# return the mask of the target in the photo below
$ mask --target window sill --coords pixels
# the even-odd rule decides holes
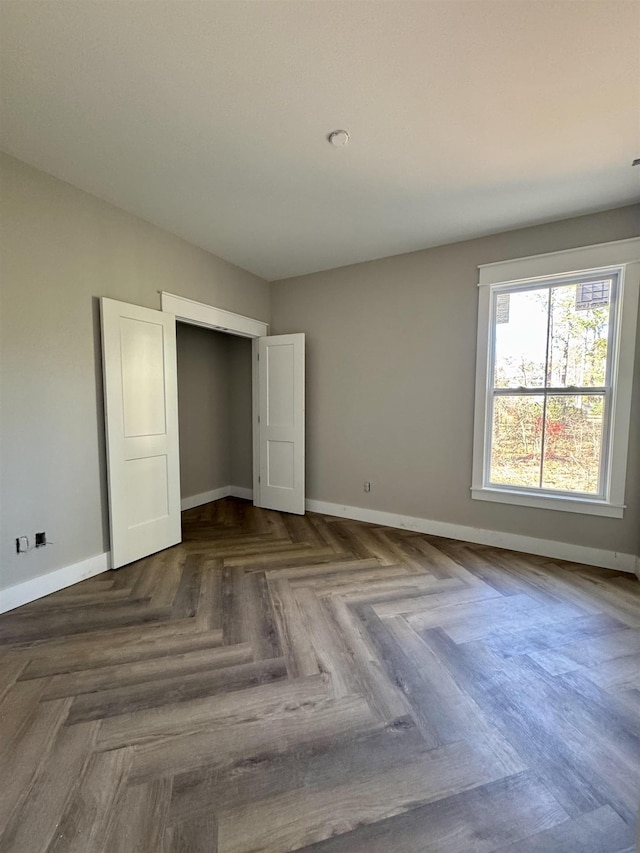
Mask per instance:
[[[585,498],[581,498],[535,494],[512,490],[483,487],[471,489],[473,499],[544,509],[558,510],[580,514],[595,515],[617,518],[623,518],[625,506]]]

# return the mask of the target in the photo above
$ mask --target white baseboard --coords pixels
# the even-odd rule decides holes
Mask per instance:
[[[465,526],[444,522],[426,519],[308,499],[305,507],[309,511],[433,535],[558,559],[638,574],[639,558],[633,554],[610,551],[562,542]]]
[[[253,499],[253,490],[247,488],[231,485],[181,499],[181,510],[184,511],[190,509],[231,496],[249,500]]]
[[[93,576],[107,571],[110,567],[110,552],[105,552],[76,563],[48,573],[0,591],[0,613],[3,613],[67,587]]]
[[[230,486],[224,486],[216,489],[181,499],[181,510],[183,511],[197,507],[226,497],[230,495]]]
[[[253,489],[244,487],[234,486],[233,485],[229,487],[230,491],[229,494],[231,496],[247,500],[253,500]]]

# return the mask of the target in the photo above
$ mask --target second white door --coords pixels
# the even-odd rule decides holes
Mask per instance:
[[[291,334],[258,338],[258,449],[259,464],[258,493],[254,498],[254,503],[261,507],[298,514],[305,513],[305,333]]]

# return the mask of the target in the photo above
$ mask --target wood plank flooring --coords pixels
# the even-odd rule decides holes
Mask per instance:
[[[184,544],[119,570],[98,576],[0,617],[0,851],[10,853],[393,853],[632,853],[640,780],[640,583],[633,576],[314,514],[301,518],[257,509],[235,498],[184,513]]]

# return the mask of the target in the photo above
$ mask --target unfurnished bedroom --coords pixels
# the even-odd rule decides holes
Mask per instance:
[[[0,852],[12,853],[634,853],[640,792],[640,4],[627,0],[0,0]]]

